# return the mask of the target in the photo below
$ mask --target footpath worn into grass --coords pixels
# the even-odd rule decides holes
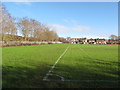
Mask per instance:
[[[66,87],[95,87],[93,88],[100,87],[118,87],[118,83],[116,82],[108,82],[109,80],[112,81],[117,81],[118,79],[118,72],[119,74],[118,67],[118,46],[110,45],[81,45],[61,44],[54,44],[50,45],[43,45],[33,46],[13,47],[4,47],[2,48],[3,56],[2,63],[3,61],[3,88],[15,87],[26,88],[45,88]],[[70,46],[69,47],[65,54],[61,57],[59,61],[55,66],[51,73],[52,74],[54,74],[62,76],[66,81],[63,82],[59,77],[55,76],[48,76],[48,79],[52,80],[50,81],[43,81],[43,79],[48,72],[55,63],[56,61],[65,50],[68,46]],[[107,82],[101,81],[103,82],[98,82],[101,80],[108,80]],[[91,80],[90,82],[86,80]]]

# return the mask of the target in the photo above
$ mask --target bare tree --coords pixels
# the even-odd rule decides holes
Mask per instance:
[[[58,40],[58,36],[56,32],[54,30],[50,29],[51,28],[46,25],[44,25],[44,30],[45,30],[44,34],[46,38],[47,41],[53,41]]]
[[[9,31],[11,36],[11,40],[15,40],[15,36],[17,35],[17,27],[15,25],[14,19],[15,21],[15,19],[11,17],[10,20],[9,24],[10,26]]]
[[[0,25],[2,26],[1,29],[2,29],[0,33],[2,36],[2,40],[16,40],[16,38],[17,36],[20,41],[20,37],[21,38],[26,41],[28,40],[29,42],[29,40],[38,41],[53,41],[58,40],[58,36],[56,32],[50,29],[51,28],[46,25],[47,24],[43,24],[40,22],[35,20],[35,19],[23,18],[16,19],[10,15],[3,4],[1,2],[0,5]],[[23,35],[21,36],[17,35],[19,34]],[[7,39],[6,37],[7,35]],[[20,31],[17,31],[18,30]]]
[[[21,33],[25,39],[25,41],[30,40],[28,39],[30,34],[31,28],[30,19],[26,18],[22,18],[18,20],[20,21],[17,23],[19,29]]]
[[[65,43],[69,43],[69,41],[68,41],[64,38],[63,37],[59,37],[58,41],[59,40],[61,42]]]
[[[41,39],[41,37],[40,37],[42,33],[43,30],[42,25],[41,23],[33,19],[29,20],[31,21],[31,29],[32,27],[31,31],[31,35],[30,36],[36,40],[34,41],[40,41]]]
[[[10,14],[10,12],[9,14],[5,7],[1,2],[0,4],[0,17],[1,15],[0,23],[2,27],[1,30],[2,28],[2,35],[3,39],[1,40],[12,40],[15,38],[13,36],[16,34],[17,30],[16,25],[15,27],[14,19]],[[6,36],[10,38],[6,39]]]
[[[110,37],[109,42],[109,43],[114,44],[118,44],[119,42],[118,36],[111,34],[113,35],[110,35],[109,39]]]
[[[51,41],[55,41],[58,40],[58,36],[56,32],[52,30],[53,31],[48,32],[50,33],[50,39]]]
[[[1,28],[2,36],[2,40],[5,40],[5,35],[8,31],[9,27],[8,18],[9,14],[6,9],[4,5],[1,3],[0,4],[0,13],[1,21],[0,19]]]
[[[109,38],[115,40],[119,39],[118,38],[118,36],[112,34],[112,36],[111,34]]]

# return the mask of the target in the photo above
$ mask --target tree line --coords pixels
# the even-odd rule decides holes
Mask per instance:
[[[3,5],[0,1],[0,41],[58,41],[66,43],[70,42],[68,41],[64,38],[62,37],[58,37],[57,33],[45,24],[42,23],[34,19],[29,18],[25,17],[21,18],[16,18],[12,16],[11,15],[7,10],[5,6],[6,5]],[[118,42],[118,38],[120,41],[120,36],[112,35],[109,37],[112,43],[114,41]]]
[[[59,38],[56,32],[49,27],[47,25],[40,22],[34,19],[28,18],[27,17],[19,18],[12,17],[10,13],[7,10],[5,6],[1,3],[0,4],[0,21],[1,31],[0,33],[2,37],[1,38],[2,41],[20,41],[18,40],[23,41],[58,41],[59,39]]]

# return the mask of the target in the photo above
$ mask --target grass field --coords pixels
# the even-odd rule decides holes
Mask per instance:
[[[81,88],[87,88],[94,87],[92,88],[107,87],[118,87],[118,75],[119,71],[118,66],[119,62],[118,61],[118,46],[116,45],[84,45],[62,44],[53,44],[51,45],[45,45],[31,46],[11,47],[3,47],[2,51],[3,55],[3,61],[2,59],[3,67],[3,79],[2,84],[3,82],[3,88],[17,87],[24,88],[54,88],[59,87],[59,88],[63,87],[74,88],[80,87]],[[48,74],[53,74],[47,76],[47,80],[50,80],[48,81],[44,81],[43,79],[47,74],[50,70],[52,71]],[[62,81],[62,78],[64,78],[64,81]],[[56,64],[54,63],[58,60]],[[54,67],[53,68],[53,69],[50,68]]]

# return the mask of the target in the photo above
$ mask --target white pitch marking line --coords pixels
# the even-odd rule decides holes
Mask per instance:
[[[118,83],[120,80],[64,80],[65,82],[69,81],[67,82],[113,82],[116,83],[114,82]],[[53,80],[53,79],[50,81],[62,81],[60,80]],[[48,79],[48,81],[49,81],[49,80]]]
[[[80,48],[88,57],[93,58],[88,54],[81,48]]]
[[[55,66],[61,58],[66,52],[68,50],[69,46],[66,48],[66,49],[60,56],[55,63],[51,68],[43,79],[43,80],[47,80],[48,77],[54,68]]]
[[[62,81],[64,81],[64,77],[61,76],[56,74],[48,74],[52,76],[54,76],[52,75],[60,77]]]

